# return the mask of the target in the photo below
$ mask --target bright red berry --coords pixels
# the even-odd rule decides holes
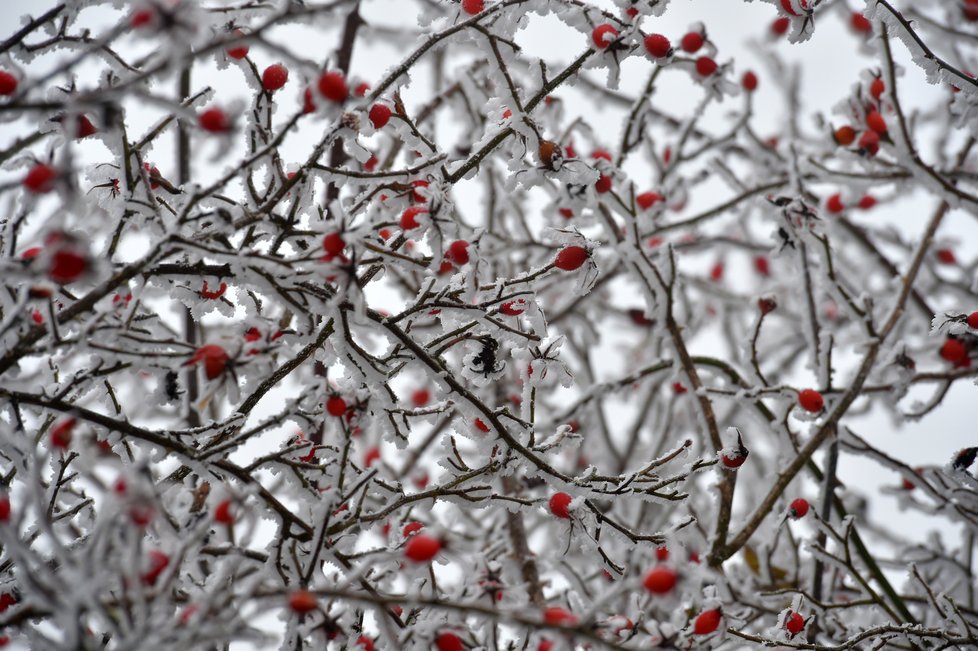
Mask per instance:
[[[371,447],[366,453],[364,459],[364,465],[366,468],[370,468],[374,462],[381,460],[381,453],[378,447]]]
[[[206,131],[214,133],[222,133],[228,131],[229,127],[229,123],[226,115],[222,109],[214,107],[206,110],[201,113],[198,118],[198,123],[200,127]]]
[[[153,586],[168,566],[170,562],[169,556],[163,552],[158,550],[150,550],[148,553],[149,561],[147,571],[141,576],[141,580],[144,585]]]
[[[805,621],[803,616],[798,613],[789,611],[784,623],[784,627],[789,633],[793,637],[802,631],[805,626]]]
[[[826,202],[826,208],[831,214],[836,214],[844,211],[845,207],[841,199],[841,195],[837,193],[830,196]]]
[[[233,502],[229,499],[225,499],[218,503],[214,511],[214,520],[221,524],[230,525],[234,523]]]
[[[570,612],[560,607],[549,607],[544,609],[543,615],[543,619],[546,624],[556,626],[576,626],[579,620],[577,616]]]
[[[0,96],[6,96],[13,95],[16,91],[19,83],[17,77],[5,71],[0,71]]]
[[[749,92],[752,92],[756,90],[758,86],[758,79],[755,73],[748,71],[744,73],[741,81],[742,87]]]
[[[597,26],[592,32],[592,40],[595,46],[599,49],[604,49],[619,36],[619,32],[611,25],[606,23]]]
[[[301,615],[308,613],[318,608],[318,603],[316,595],[306,590],[298,590],[293,592],[289,595],[288,602],[289,608],[294,612]]]
[[[639,194],[636,198],[636,204],[643,210],[647,210],[659,202],[664,200],[664,198],[661,194],[654,192],[647,192]]]
[[[644,45],[646,50],[652,57],[659,58],[665,58],[671,53],[672,49],[671,44],[668,38],[661,34],[650,34],[644,38]]]
[[[879,151],[880,134],[878,132],[870,128],[863,132],[858,143],[859,148],[865,151],[868,155],[873,156]]]
[[[967,366],[969,361],[968,351],[965,345],[961,340],[954,338],[947,338],[940,349],[940,356],[947,361],[951,362],[956,366]]]
[[[410,207],[404,211],[400,219],[400,227],[404,230],[410,230],[421,227],[416,217],[422,214],[426,214],[429,212],[426,208],[418,207]]]
[[[525,311],[525,301],[521,298],[516,300],[502,303],[500,307],[500,313],[509,316],[517,316],[521,314]]]
[[[464,651],[464,646],[460,638],[456,634],[449,632],[443,632],[436,637],[436,646],[439,651]]]
[[[789,516],[794,519],[799,519],[807,515],[810,508],[809,502],[803,498],[797,498],[790,503],[789,508]]]
[[[790,19],[786,17],[780,17],[771,22],[770,31],[777,36],[782,36],[787,32],[790,26]]]
[[[712,58],[704,56],[697,59],[695,64],[697,73],[703,77],[708,77],[712,75],[716,72],[718,67],[716,62]]]
[[[469,256],[468,249],[469,243],[465,240],[456,240],[450,244],[444,256],[459,266],[469,263]]]
[[[462,0],[462,8],[464,12],[470,15],[475,15],[480,13],[485,9],[484,0]]]
[[[475,427],[480,431],[487,434],[490,430],[489,426],[480,418],[476,418],[474,422]]]
[[[391,109],[386,104],[380,103],[376,103],[369,110],[368,116],[375,129],[382,129],[390,120],[392,113]]]
[[[345,248],[346,243],[341,234],[336,232],[325,235],[322,244],[323,248],[329,256],[335,257],[341,254]]]
[[[691,53],[695,53],[703,46],[705,39],[702,33],[698,32],[687,32],[682,38],[680,42],[681,48],[686,52]]]
[[[867,210],[873,208],[877,202],[876,198],[871,195],[866,195],[862,196],[857,204],[860,209]]]
[[[753,265],[757,273],[762,276],[766,277],[770,275],[770,267],[768,259],[764,256],[756,256],[753,260]]]
[[[186,366],[204,362],[205,375],[207,379],[212,380],[218,378],[225,372],[229,359],[229,355],[221,346],[214,344],[207,344],[197,349],[192,357],[184,365]]]
[[[877,77],[871,83],[869,89],[870,95],[879,102],[881,96],[885,89],[885,84],[881,78]]]
[[[333,395],[326,400],[326,410],[331,416],[338,417],[342,416],[346,413],[347,406],[345,401],[342,397]]]
[[[407,523],[403,528],[402,531],[402,537],[407,538],[414,534],[415,534],[424,528],[424,524],[420,522],[415,521]]]
[[[581,267],[589,257],[589,252],[585,248],[574,245],[562,248],[558,253],[554,262],[554,266],[565,271],[572,271]]]
[[[887,126],[885,121],[881,114],[877,111],[873,110],[866,117],[866,123],[868,127],[880,135],[887,133]]]
[[[596,182],[594,187],[597,193],[601,194],[609,192],[612,189],[613,181],[612,177],[607,175],[602,174]]]
[[[867,34],[872,32],[872,24],[861,12],[853,12],[850,17],[850,25],[855,32]]]
[[[274,92],[284,87],[288,80],[288,69],[280,63],[269,65],[262,73],[262,85],[264,89],[269,92]]]
[[[569,507],[573,498],[568,494],[564,492],[557,492],[551,496],[548,503],[549,509],[554,516],[563,519],[568,519],[571,517]]]
[[[799,392],[798,401],[799,405],[808,412],[815,413],[821,412],[824,407],[824,399],[820,392],[812,389],[805,389]]]
[[[155,25],[157,18],[156,10],[149,8],[135,11],[130,18],[130,26],[135,29],[139,29]]]
[[[968,315],[966,321],[969,327],[973,329],[978,329],[978,310]]]
[[[58,174],[56,169],[40,162],[32,167],[22,181],[23,186],[29,191],[36,194],[45,193],[49,192],[54,189]]]
[[[698,615],[694,623],[694,634],[699,635],[705,635],[713,633],[719,628],[722,617],[722,612],[718,609],[714,609],[705,611]]]
[[[665,565],[657,565],[649,570],[643,578],[643,587],[648,591],[654,594],[659,595],[667,594],[673,590],[676,585],[678,580],[678,576],[675,570]]]
[[[317,84],[320,94],[325,98],[337,103],[342,103],[349,97],[349,90],[345,79],[342,73],[337,71],[326,71],[320,77]]]
[[[410,560],[417,563],[423,563],[431,560],[442,550],[442,542],[436,538],[422,534],[417,534],[409,539],[404,548],[404,555]]]

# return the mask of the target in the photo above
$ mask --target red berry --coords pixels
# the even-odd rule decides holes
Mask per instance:
[[[500,313],[509,316],[517,316],[521,314],[525,311],[525,301],[521,298],[516,300],[503,303],[500,307]]]
[[[340,255],[345,248],[346,244],[341,234],[337,232],[326,234],[324,237],[322,245],[327,254],[334,257]]]
[[[941,263],[951,265],[956,264],[957,260],[953,250],[946,248],[943,248],[936,250],[936,257]]]
[[[32,167],[24,178],[22,183],[27,190],[35,194],[46,193],[54,189],[58,173],[56,169],[46,164],[39,163]]]
[[[247,56],[249,49],[249,45],[241,43],[232,46],[225,51],[228,57],[238,60],[242,59]],[[246,34],[242,30],[237,29],[232,33],[234,37],[242,37]]]
[[[596,182],[595,185],[595,190],[600,194],[609,192],[612,188],[613,180],[611,176],[604,175],[602,174]]]
[[[146,572],[141,576],[141,580],[144,585],[153,586],[168,566],[170,562],[169,556],[163,552],[158,550],[151,550],[148,552],[149,560],[149,566]]]
[[[316,105],[313,96],[311,87],[306,87],[303,93],[303,114],[307,114],[314,113],[316,109]]]
[[[657,565],[648,571],[643,578],[643,587],[650,592],[657,595],[663,595],[672,591],[676,585],[678,580],[678,575],[673,569],[665,565]]]
[[[469,243],[465,240],[456,240],[450,244],[446,252],[445,257],[460,266],[469,262],[469,256],[468,249]]]
[[[409,539],[404,548],[404,555],[410,560],[417,563],[423,563],[431,560],[442,550],[442,543],[436,538],[422,534],[417,534]]]
[[[4,523],[9,522],[11,514],[11,506],[9,498],[6,494],[5,495],[0,496],[0,523]]]
[[[402,530],[402,537],[407,538],[416,533],[424,528],[424,524],[420,522],[415,521],[406,524]]]
[[[871,156],[875,155],[879,151],[880,134],[871,129],[868,129],[863,132],[858,143],[859,148],[862,149]]]
[[[709,274],[712,281],[716,282],[720,282],[723,278],[725,267],[723,261],[717,261],[712,267]]]
[[[790,24],[790,19],[785,17],[779,17],[773,21],[770,27],[770,31],[774,34],[778,36],[784,35],[788,31]]]
[[[426,208],[418,207],[410,207],[404,211],[400,219],[400,227],[404,230],[410,230],[421,227],[417,220],[417,216],[421,214],[426,214],[429,212]]]
[[[758,79],[755,73],[751,71],[747,71],[743,75],[741,83],[744,89],[750,92],[755,91],[758,86]]]
[[[871,195],[866,195],[862,196],[857,204],[860,209],[867,210],[873,208],[877,202],[876,198]]]
[[[474,422],[475,427],[479,430],[484,433],[488,433],[490,430],[489,426],[483,421],[479,418],[476,418]]]
[[[570,514],[569,507],[573,498],[568,494],[564,492],[557,492],[550,497],[548,505],[552,514],[557,517],[563,519],[570,519]]]
[[[784,10],[788,13],[794,16],[799,16],[801,15],[798,11],[797,12],[792,4],[793,0],[781,0],[781,4]],[[808,0],[798,0],[799,5],[803,9],[808,9]]]
[[[19,83],[17,77],[5,71],[0,71],[0,95],[7,96],[14,94],[16,91]]]
[[[573,218],[574,214],[573,210],[569,208],[559,208],[558,210],[559,214],[565,218],[565,219],[569,219]]]
[[[289,595],[288,602],[289,608],[294,612],[300,614],[305,614],[317,609],[318,604],[316,595],[306,590],[298,590],[293,592]]]
[[[64,450],[70,446],[72,435],[72,431],[77,422],[75,418],[68,418],[52,426],[49,435],[49,439],[52,447]]]
[[[818,391],[811,389],[803,389],[798,396],[798,402],[801,407],[807,411],[813,413],[821,412],[824,407],[824,400],[822,395]]]
[[[718,67],[716,62],[712,58],[703,56],[697,59],[695,64],[697,73],[703,77],[708,77],[715,73]]]
[[[668,547],[664,545],[657,547],[655,551],[656,559],[661,562],[667,561],[670,555]]]
[[[803,498],[797,498],[790,503],[789,508],[789,516],[794,519],[799,519],[803,517],[808,513],[810,506],[809,502]]]
[[[736,469],[743,465],[747,459],[747,455],[739,454],[732,455],[721,455],[721,461],[724,466],[731,469]]]
[[[344,399],[338,396],[332,396],[326,400],[326,410],[331,416],[338,417],[342,416],[346,413],[347,406]]]
[[[642,210],[647,210],[659,202],[664,200],[664,198],[661,194],[654,192],[647,192],[639,194],[636,198],[636,202]]]
[[[644,38],[644,45],[647,52],[652,56],[656,58],[665,58],[671,53],[672,49],[671,44],[668,38],[661,34],[650,34]]]
[[[966,347],[963,342],[958,339],[952,338],[947,338],[940,349],[940,356],[944,359],[958,366],[967,366],[969,361],[968,352]]]
[[[225,499],[218,503],[214,511],[214,520],[221,524],[229,525],[233,524],[235,519],[232,508],[233,506],[231,499]]]
[[[207,344],[197,349],[192,357],[184,365],[192,365],[202,361],[204,363],[205,375],[209,380],[215,379],[223,374],[229,361],[229,355],[221,346],[214,344]]]
[[[223,110],[219,108],[210,108],[201,113],[198,118],[199,126],[206,131],[214,133],[220,133],[228,131],[229,127],[228,119]]]
[[[572,271],[581,267],[589,257],[589,252],[585,248],[578,246],[572,245],[564,248],[559,251],[554,261],[554,265],[559,269],[566,271]]]
[[[363,647],[363,651],[374,651],[374,643],[372,639],[363,635],[359,636],[353,646],[358,646]]]
[[[430,391],[423,388],[417,390],[412,393],[411,398],[412,404],[416,407],[422,407],[428,404],[430,400]]]
[[[870,95],[879,102],[881,96],[885,89],[885,84],[881,78],[877,77],[871,83],[869,89]]]
[[[853,30],[859,33],[868,34],[872,32],[872,24],[861,12],[853,12],[850,17],[850,24]]]
[[[364,459],[364,465],[366,468],[370,468],[374,462],[381,460],[381,453],[378,447],[371,447],[366,453]]]
[[[262,85],[264,89],[269,92],[273,92],[279,90],[287,83],[288,77],[288,69],[282,64],[277,63],[269,66],[262,72]]]
[[[973,329],[978,329],[978,310],[968,315],[966,321],[969,327]]]
[[[706,635],[715,632],[719,627],[723,615],[719,609],[705,611],[698,615],[694,623],[694,634],[699,635]]]
[[[611,25],[606,23],[597,26],[592,33],[592,40],[595,46],[599,49],[605,49],[613,41],[618,38],[619,32]]]
[[[436,637],[436,646],[439,651],[464,651],[464,646],[460,638],[452,632],[443,632]],[[477,0],[480,2],[483,0]]]
[[[766,277],[770,275],[770,269],[769,262],[767,258],[763,256],[756,256],[753,260],[753,264],[756,272],[760,275]]]
[[[965,17],[970,21],[978,21],[978,0],[964,0],[964,4],[963,9]]]
[[[552,640],[546,639],[542,639],[538,645],[537,651],[553,651],[554,643]]]
[[[691,53],[695,53],[703,46],[705,39],[702,33],[698,32],[687,32],[682,38],[680,42],[681,48],[686,52]]]
[[[837,193],[830,196],[826,203],[826,209],[831,213],[836,214],[844,211],[845,207],[841,199],[841,195]]]
[[[887,126],[885,121],[881,114],[877,111],[873,110],[866,117],[866,123],[869,128],[881,135],[887,133]]]
[[[689,391],[679,382],[674,382],[672,386],[673,392],[677,395],[681,395],[686,393]]]
[[[323,73],[320,77],[317,84],[320,94],[327,99],[337,103],[342,103],[349,97],[349,90],[345,79],[342,73],[337,71],[329,71]]]
[[[153,26],[156,23],[157,17],[156,11],[152,9],[141,9],[133,13],[130,18],[130,27],[137,29]]]
[[[802,631],[805,626],[805,621],[803,616],[798,613],[789,611],[784,623],[784,627],[789,633],[793,637]]]
[[[369,110],[368,116],[375,129],[382,129],[389,121],[392,114],[391,110],[386,104],[380,103],[376,103]]]
[[[836,143],[842,146],[847,146],[855,142],[856,132],[851,126],[841,126],[833,133]]]
[[[484,9],[484,0],[462,0],[462,10],[469,15],[475,15],[481,13]]]
[[[82,139],[91,136],[98,132],[98,130],[88,117],[84,115],[80,115],[76,117],[75,138]]]
[[[560,607],[549,607],[544,609],[543,614],[543,619],[546,624],[556,626],[576,626],[579,620],[577,616],[570,612]]]
[[[49,279],[59,284],[68,284],[75,281],[83,275],[87,269],[88,265],[87,259],[82,255],[68,248],[60,248],[54,252],[51,258],[47,273]]]
[[[17,603],[17,599],[13,593],[8,592],[0,593],[0,613],[4,612],[10,607]]]

